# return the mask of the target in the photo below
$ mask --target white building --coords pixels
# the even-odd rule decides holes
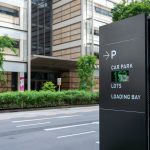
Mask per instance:
[[[110,23],[112,22],[112,18],[111,9],[121,0],[85,0],[85,4],[86,3],[84,6],[86,10],[86,13],[84,13],[84,21],[86,25],[85,31],[84,32],[86,33],[83,41],[86,41],[85,46],[86,44],[86,54],[95,53],[99,53],[99,27]]]
[[[5,58],[4,65],[3,67],[6,74],[6,77],[7,81],[6,85],[0,85],[0,91],[15,90],[19,89],[19,86],[20,82],[19,82],[21,75],[23,78],[25,72],[27,71],[27,48],[28,50],[27,43],[27,11],[28,13],[27,6],[27,0],[0,0],[0,36],[7,35],[15,40],[17,44],[16,46],[17,52],[16,54],[11,51],[10,49],[6,49],[5,52]]]

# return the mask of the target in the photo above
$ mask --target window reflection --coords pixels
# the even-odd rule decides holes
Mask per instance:
[[[52,47],[51,40],[51,36],[52,28],[51,24],[52,20],[51,13],[52,15],[52,1],[50,0],[32,0],[32,54],[42,55],[46,55],[50,56],[51,54]]]

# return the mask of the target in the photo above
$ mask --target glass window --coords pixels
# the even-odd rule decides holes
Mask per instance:
[[[15,41],[15,43],[14,48],[19,49],[20,49],[20,41]]]
[[[19,11],[14,9],[1,6],[0,7],[0,13],[3,14],[4,14],[15,17],[19,17]]]
[[[112,13],[109,11],[99,7],[95,7],[95,11],[100,14],[112,17]]]
[[[4,53],[4,54],[8,55],[19,56],[20,52],[20,41],[16,40],[15,39],[15,43],[14,48],[16,49],[16,53],[15,53],[9,48],[5,48]]]
[[[17,91],[18,85],[18,73],[16,72],[5,72],[5,76],[6,82],[8,84],[0,84],[0,92],[4,92],[13,91],[11,90],[16,91]]]
[[[99,36],[99,30],[98,29],[94,29],[94,35]]]
[[[56,86],[57,84],[57,77],[58,79],[61,75],[61,73],[59,72],[32,72],[31,75],[31,81],[32,79],[31,85],[31,89],[34,90],[41,90],[41,86],[42,87],[44,82],[49,81],[53,82]],[[27,79],[27,75],[26,74],[25,79]]]
[[[51,53],[52,49],[51,43],[52,37],[51,33],[52,31],[52,1],[48,0],[32,0],[32,54],[42,55],[46,55],[50,56],[52,52]]]

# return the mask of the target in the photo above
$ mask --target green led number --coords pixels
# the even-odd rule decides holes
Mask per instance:
[[[112,82],[117,82],[122,83],[120,82],[125,82],[129,81],[129,71],[125,70],[124,71],[122,70],[120,71],[116,71],[112,72]]]
[[[126,82],[128,77],[128,75],[126,71],[119,71],[118,74],[118,82]]]

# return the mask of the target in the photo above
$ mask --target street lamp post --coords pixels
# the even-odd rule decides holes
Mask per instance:
[[[28,50],[27,59],[28,63],[27,70],[27,79],[28,91],[32,90],[31,89],[31,0],[28,0]]]

